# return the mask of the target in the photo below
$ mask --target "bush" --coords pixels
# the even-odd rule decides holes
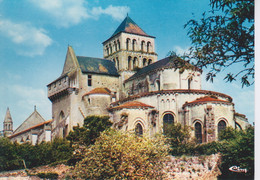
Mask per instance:
[[[79,127],[79,125],[74,127],[73,126],[73,131],[71,131],[67,137],[67,139],[73,143],[84,145],[87,145],[94,144],[96,138],[99,137],[100,133],[105,130],[109,128],[112,124],[109,119],[109,116],[88,116],[84,121],[83,127]]]
[[[0,171],[19,169],[24,169],[23,160],[24,160],[26,164],[27,168],[30,168],[48,164],[55,162],[61,161],[62,160],[66,160],[70,159],[72,155],[73,149],[68,141],[61,139],[56,139],[52,142],[43,142],[40,144],[34,146],[29,143],[19,144],[10,142],[10,139],[0,138]]]
[[[58,179],[58,174],[56,173],[38,173],[35,175],[43,179]]]
[[[84,156],[84,159],[76,164],[75,168],[72,173],[72,178],[91,179],[162,179],[164,175],[163,169],[165,160],[168,153],[169,146],[165,144],[165,138],[162,136],[157,136],[153,138],[140,137],[130,133],[126,132],[122,132],[110,129],[103,132],[100,137],[96,140],[95,144],[89,147],[86,147],[82,152]]]

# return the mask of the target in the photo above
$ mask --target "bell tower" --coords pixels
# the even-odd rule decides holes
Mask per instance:
[[[6,114],[3,125],[3,132],[5,137],[11,136],[13,133],[13,123],[9,108],[7,108]]]
[[[120,76],[120,80],[119,84],[122,86],[124,81],[130,77],[136,72],[140,69],[156,61],[157,61],[157,55],[155,51],[155,37],[151,36],[146,33],[127,15],[126,17],[109,39],[103,42],[103,55],[105,59],[108,59],[114,62]],[[120,96],[120,97],[124,97],[121,91]],[[118,88],[122,91],[123,86]]]

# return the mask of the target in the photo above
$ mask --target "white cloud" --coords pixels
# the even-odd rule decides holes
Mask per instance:
[[[36,0],[28,0],[31,2],[37,7],[44,11],[44,12],[48,13],[48,15],[54,18],[54,23],[58,25],[58,26],[67,27],[78,24],[83,20],[91,18],[92,19],[98,19],[100,15],[108,15],[112,17],[113,19],[118,20],[122,20],[126,15],[126,13],[130,11],[129,7],[125,6],[116,6],[110,5],[106,8],[98,7],[93,7],[91,10],[87,8],[87,1],[81,0],[40,0],[42,1]]]
[[[56,23],[61,26],[66,27],[77,24],[82,21],[82,20],[90,17],[87,12],[87,10],[84,6],[84,0],[40,0],[42,1],[36,0],[30,0],[33,4],[41,9],[46,12],[51,16],[55,18],[55,23]]]
[[[130,8],[126,6],[115,6],[109,5],[108,7],[104,9],[100,7],[96,7],[92,8],[91,14],[95,17],[98,17],[103,14],[110,15],[113,19],[117,20],[121,21],[120,20],[124,19],[126,15],[130,10]]]
[[[190,52],[189,51],[189,47],[186,47],[174,46],[173,50],[177,53],[176,54],[181,56],[185,54],[184,53]]]
[[[4,19],[0,19],[0,33],[8,38],[16,45],[17,45],[16,49],[19,54],[29,56],[42,55],[44,52],[45,48],[47,48],[52,43],[52,39],[47,35],[44,29],[36,28],[27,23],[15,23],[9,20]]]

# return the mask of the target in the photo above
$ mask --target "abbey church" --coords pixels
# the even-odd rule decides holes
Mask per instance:
[[[130,131],[134,132],[138,135],[153,136],[157,133],[163,133],[167,125],[173,123],[178,123],[192,127],[192,136],[197,139],[198,143],[208,142],[217,140],[219,132],[229,126],[240,129],[245,129],[249,124],[245,115],[237,113],[234,108],[231,96],[222,93],[202,89],[201,82],[202,70],[190,64],[177,56],[172,56],[159,60],[155,51],[155,36],[147,35],[128,15],[111,36],[103,42],[103,58],[97,58],[77,55],[71,46],[68,46],[66,57],[62,73],[57,79],[47,85],[48,91],[48,97],[52,104],[52,120],[46,122],[38,121],[44,125],[38,126],[45,130],[45,139],[53,139],[57,137],[66,137],[73,127],[78,125],[82,126],[85,118],[91,115],[103,115],[110,116],[114,128],[124,131]],[[20,136],[14,135],[10,136],[17,139]]]
[[[225,94],[201,89],[201,78],[202,70],[175,56],[168,57],[157,61],[157,54],[155,51],[155,38],[143,31],[128,15],[111,36],[103,42],[103,59],[83,56],[78,56],[70,45],[68,48],[62,75],[48,85],[48,97],[52,103],[52,113],[53,117],[52,128],[52,138],[57,137],[66,137],[76,124],[83,125],[84,118],[91,115],[108,115],[113,123],[115,128],[125,131],[132,131],[139,135],[153,136],[154,134],[163,132],[165,126],[170,123],[179,123],[193,127],[192,132],[193,136],[200,142],[208,142],[217,140],[219,131],[228,126],[243,129],[250,124],[245,116],[236,112],[231,97]]]

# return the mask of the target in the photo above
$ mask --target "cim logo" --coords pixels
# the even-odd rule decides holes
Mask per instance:
[[[247,169],[240,169],[240,167],[238,166],[233,166],[228,169],[233,172],[243,173],[247,173]]]

